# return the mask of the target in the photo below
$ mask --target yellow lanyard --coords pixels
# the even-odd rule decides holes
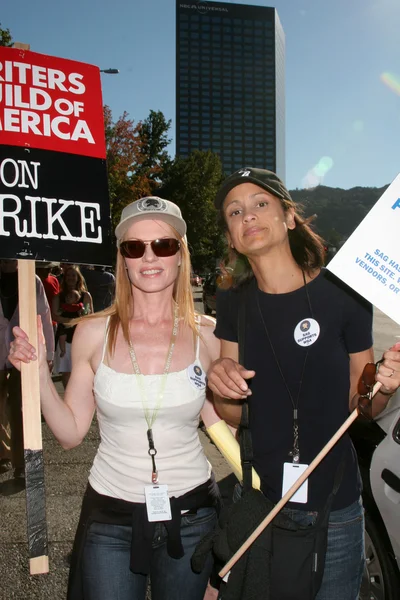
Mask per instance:
[[[178,312],[178,307],[175,303],[174,312],[174,319],[172,332],[163,373],[161,380],[160,388],[155,407],[150,411],[144,377],[140,370],[131,337],[129,340],[129,351],[134,371],[141,394],[142,405],[145,418],[148,427],[147,434],[149,445],[148,453],[152,460],[152,483],[158,483],[158,473],[156,467],[155,458],[157,451],[154,445],[152,427],[156,419],[163,400],[167,379],[169,372],[174,348],[178,332],[179,321]]]

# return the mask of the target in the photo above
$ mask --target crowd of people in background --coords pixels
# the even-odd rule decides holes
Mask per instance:
[[[67,385],[71,370],[71,344],[74,331],[74,320],[82,315],[100,311],[111,305],[114,297],[115,278],[112,272],[101,266],[80,266],[66,263],[44,262],[36,262],[36,291],[37,313],[41,316],[47,351],[47,359],[50,370],[54,376],[60,376],[64,387]],[[9,343],[12,338],[12,328],[18,324],[19,317],[18,304],[18,260],[0,260],[0,474],[12,469],[14,477],[23,482],[24,476],[23,434],[21,382],[20,372],[7,361]]]

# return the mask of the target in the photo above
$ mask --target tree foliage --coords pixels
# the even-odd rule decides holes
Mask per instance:
[[[128,204],[140,198],[151,194],[153,190],[153,181],[149,178],[153,173],[153,168],[141,169],[146,157],[143,151],[144,143],[140,135],[141,122],[135,123],[125,111],[114,123],[110,108],[105,105],[104,110],[105,133],[107,157],[108,183],[113,227],[118,223],[122,209]]]
[[[164,115],[160,112],[150,111],[149,117],[144,121],[135,123],[125,111],[114,123],[110,107],[104,106],[104,114],[109,192],[113,226],[115,227],[119,220],[122,209],[128,204],[142,197],[154,194],[160,185],[162,176],[169,159],[166,147],[170,141],[167,136],[171,121],[166,121]]]
[[[357,187],[347,190],[318,185],[315,189],[295,190],[290,192],[294,201],[302,205],[306,216],[316,215],[314,226],[318,233],[327,241],[336,246],[342,241],[348,238],[383,193],[388,186],[380,188]]]
[[[144,121],[139,124],[139,135],[142,144],[141,151],[144,158],[140,168],[141,173],[147,172],[150,180],[152,181],[155,189],[157,188],[164,173],[170,164],[171,160],[166,148],[170,144],[171,140],[168,135],[171,125],[171,120],[166,120],[164,114],[160,111],[150,110],[150,114]]]
[[[12,37],[9,29],[3,29],[0,22],[0,46],[10,47],[14,44],[13,43]]]
[[[196,271],[202,272],[215,269],[218,259],[222,257],[224,250],[224,237],[217,223],[217,212],[213,203],[214,199],[223,177],[221,161],[218,156],[210,151],[194,151],[186,158],[177,157],[170,166],[166,174],[162,193],[164,197],[176,203],[181,209],[188,228],[187,235],[193,266]]]

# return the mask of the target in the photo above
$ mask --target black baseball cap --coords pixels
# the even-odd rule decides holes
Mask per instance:
[[[264,189],[280,199],[285,199],[292,202],[293,201],[288,191],[283,183],[277,175],[271,171],[257,168],[245,167],[232,174],[225,179],[217,193],[214,203],[216,208],[220,209],[227,195],[232,189],[238,185],[249,182],[253,183]]]

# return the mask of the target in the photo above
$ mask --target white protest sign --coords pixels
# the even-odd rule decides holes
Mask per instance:
[[[395,321],[400,324],[400,174],[397,177],[376,203],[340,250],[328,264],[327,268],[352,288]]]

